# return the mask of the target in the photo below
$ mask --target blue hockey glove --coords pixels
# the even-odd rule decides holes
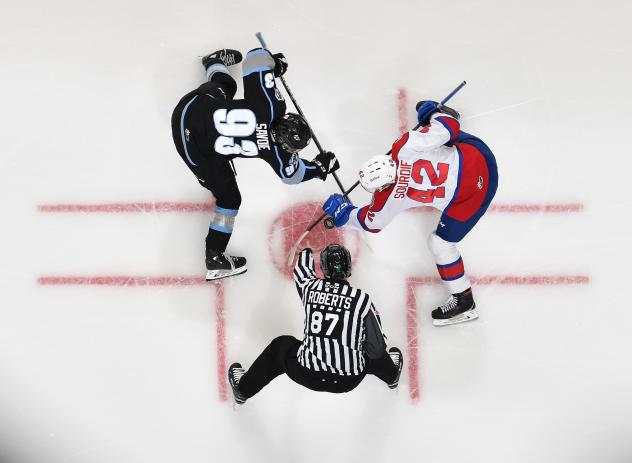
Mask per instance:
[[[416,108],[418,113],[418,122],[423,126],[424,126],[430,123],[430,119],[432,115],[439,112],[444,113],[458,120],[460,119],[460,114],[454,109],[436,102],[427,100],[417,102]]]
[[[416,107],[418,115],[418,122],[423,126],[427,125],[429,122],[432,114],[437,111],[438,106],[437,102],[426,100],[428,101],[421,101],[417,103]]]
[[[355,207],[347,198],[340,194],[332,194],[324,204],[323,206],[323,210],[334,219],[335,226],[340,227],[346,224],[349,219],[349,216],[351,212]]]

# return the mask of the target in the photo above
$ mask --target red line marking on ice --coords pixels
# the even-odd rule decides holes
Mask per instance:
[[[406,88],[401,87],[398,91],[398,108],[399,130],[399,134],[408,132],[409,128],[408,118],[407,114],[408,101],[407,92]]]
[[[209,201],[204,203],[188,202],[142,202],[120,203],[84,204],[43,204],[37,206],[39,212],[52,213],[160,213],[183,212],[203,212],[207,213],[213,211],[214,202]]]
[[[135,202],[131,203],[77,204],[46,204],[38,206],[38,211],[45,213],[174,213],[211,213],[214,208],[214,202],[204,203],[182,202],[160,202],[150,203]],[[584,211],[584,205],[580,203],[544,203],[540,204],[528,203],[493,203],[486,213],[520,214],[539,213],[579,213]],[[419,213],[427,213],[435,210],[429,207],[420,207],[412,209],[408,212]]]
[[[158,276],[154,277],[138,276],[113,275],[109,276],[43,276],[36,279],[39,285],[67,285],[90,286],[128,287],[151,286],[175,286],[212,285],[215,289],[216,300],[215,304],[217,372],[219,397],[220,402],[228,400],[228,389],[226,373],[226,349],[224,284],[220,281],[210,283],[200,276]]]
[[[420,396],[420,392],[418,368],[418,338],[417,323],[418,303],[416,295],[417,286],[425,286],[443,283],[438,277],[430,276],[417,276],[406,279],[407,330],[408,365],[409,385],[409,394],[412,401],[416,402]],[[575,285],[585,285],[590,283],[590,277],[585,275],[488,275],[479,277],[470,277],[473,285],[534,286]]]
[[[584,208],[584,204],[578,203],[542,204],[504,204],[493,204],[489,207],[488,212],[505,213],[576,213],[583,212]]]
[[[407,313],[406,317],[407,329],[408,370],[409,380],[409,390],[410,398],[416,402],[419,398],[418,358],[417,309],[415,290],[416,284],[409,278],[406,283],[406,297]]]
[[[214,284],[216,292],[216,302],[215,306],[216,320],[216,340],[217,362],[217,373],[219,396],[220,401],[224,401],[228,400],[227,370],[226,367],[226,348],[225,325],[224,310],[225,312],[224,291],[224,287],[223,282],[219,281]]]
[[[533,204],[525,203],[526,204],[513,203],[501,204],[493,203],[486,212],[487,213],[520,214],[539,213],[553,213],[557,214],[564,213],[579,213],[584,211],[584,205],[580,203],[560,203],[538,204]],[[419,213],[428,213],[436,210],[429,207],[416,207],[418,208],[409,209],[408,212]]]
[[[113,275],[111,276],[42,276],[37,279],[38,284],[43,285],[78,285],[101,286],[117,286],[121,287],[128,286],[185,286],[206,284],[205,278],[200,276],[165,276],[147,277],[137,276]]]

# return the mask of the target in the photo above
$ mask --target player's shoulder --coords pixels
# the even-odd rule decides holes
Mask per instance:
[[[371,298],[370,294],[361,288],[355,286],[349,285],[350,290],[349,293],[352,296],[358,298],[358,300],[366,300],[369,305],[371,302]]]
[[[402,135],[395,143],[393,153],[396,149],[400,152],[400,157],[406,154],[406,153],[411,154],[422,149],[426,149],[427,145],[426,135],[430,129],[430,125],[429,125],[415,129],[412,129]]]

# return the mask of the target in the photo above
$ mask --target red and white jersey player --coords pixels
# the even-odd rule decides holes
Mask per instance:
[[[373,194],[371,204],[356,209],[348,199],[339,194],[331,195],[322,208],[334,219],[336,226],[348,226],[374,233],[382,231],[400,212],[417,207],[432,207],[442,212],[437,228],[428,238],[428,245],[434,256],[439,274],[451,294],[450,298],[432,314],[435,325],[445,325],[471,320],[478,317],[471,289],[457,245],[470,231],[486,211],[496,192],[498,181],[496,161],[491,149],[479,138],[461,131],[457,111],[437,105],[435,111],[419,121],[424,125],[419,129],[406,132],[393,144],[391,156],[375,156],[363,165],[359,173],[361,186]]]

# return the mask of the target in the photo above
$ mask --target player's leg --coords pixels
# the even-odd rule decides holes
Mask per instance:
[[[173,139],[177,150],[189,169],[193,172],[201,185],[213,193],[216,199],[216,206],[206,239],[206,254],[207,280],[211,280],[235,275],[246,272],[246,259],[242,257],[228,256],[224,254],[227,245],[232,233],[235,220],[241,201],[241,197],[230,162],[223,156],[215,154],[210,155],[199,149],[198,140],[203,139],[204,126],[199,120],[200,108],[194,106],[197,96],[192,94],[189,99],[183,98],[174,111],[172,118]]]
[[[276,377],[286,372],[288,359],[296,358],[296,354],[301,344],[299,340],[291,336],[279,336],[272,341],[263,351],[246,372],[239,363],[232,364],[229,370],[228,375],[235,399],[236,403],[242,403],[256,394]]]
[[[433,232],[428,238],[428,246],[434,256],[439,275],[451,295],[445,303],[432,312],[433,322],[436,326],[458,323],[478,318],[471,288],[471,284],[465,272],[463,261],[456,243],[445,240]]]
[[[460,147],[463,151],[468,150],[468,157],[463,166],[464,176],[469,178],[469,185],[465,183],[459,186],[469,194],[460,196],[456,202],[447,208],[442,215],[436,231],[429,236],[428,245],[435,258],[438,273],[451,295],[445,303],[432,312],[433,322],[436,326],[447,325],[472,320],[478,317],[470,283],[465,271],[464,263],[457,245],[473,228],[487,210],[497,190],[498,178],[496,163],[492,153],[483,144],[480,148],[471,146]]]
[[[225,250],[232,235],[235,221],[241,202],[241,197],[234,173],[229,161],[220,155],[214,155],[204,166],[205,173],[204,178],[200,180],[201,184],[210,190],[214,195],[216,202],[213,216],[211,220],[206,238],[206,253],[207,281],[233,276],[246,272],[246,261],[244,257],[233,256],[225,254]]]
[[[367,374],[371,374],[377,377],[383,381],[392,389],[397,388],[403,365],[403,356],[401,350],[395,347],[392,347],[380,357],[376,359],[366,358],[365,370]]]
[[[207,81],[198,88],[198,92],[206,94],[214,98],[228,100],[233,99],[237,89],[237,85],[235,81],[229,73],[228,66],[236,65],[241,62],[242,56],[239,51],[230,49],[222,49],[205,56],[202,59],[202,64],[205,68]]]

